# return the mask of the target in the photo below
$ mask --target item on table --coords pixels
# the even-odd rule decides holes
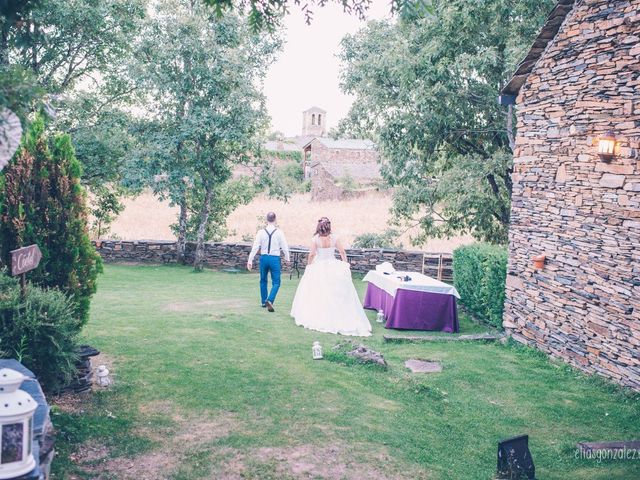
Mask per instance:
[[[376,271],[379,273],[388,274],[393,273],[395,272],[395,268],[393,266],[390,262],[384,262],[381,264],[376,266]]]

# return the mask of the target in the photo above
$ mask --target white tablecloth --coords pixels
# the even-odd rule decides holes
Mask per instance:
[[[426,292],[453,295],[459,299],[460,297],[455,287],[420,273],[414,272],[394,272],[387,275],[378,271],[372,270],[364,276],[363,281],[370,282],[389,293],[390,295],[395,296],[397,290],[399,289]],[[404,281],[397,277],[411,276],[411,281]]]

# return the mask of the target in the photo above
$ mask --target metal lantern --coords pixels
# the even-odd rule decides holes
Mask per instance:
[[[603,161],[608,162],[614,158],[615,154],[616,139],[613,132],[609,131],[603,136],[598,138],[598,153],[600,157]]]
[[[37,402],[26,392],[18,388],[27,377],[13,369],[3,368],[0,373],[0,479],[8,479],[18,477],[32,471],[36,466],[36,462],[32,453],[33,429],[33,419],[34,413],[37,408]]]
[[[99,365],[96,370],[97,382],[99,386],[106,387],[110,385],[111,384],[111,380],[109,376],[109,371],[106,367],[105,365]]]
[[[532,259],[534,264],[534,268],[538,270],[544,268],[544,266],[546,259],[546,255],[542,254],[532,257]]]
[[[313,342],[312,351],[312,355],[314,360],[322,359],[323,357],[322,351],[322,347],[318,341],[314,341],[316,342]]]
[[[385,320],[384,314],[383,310],[378,310],[376,318],[376,321],[379,323],[383,323]]]

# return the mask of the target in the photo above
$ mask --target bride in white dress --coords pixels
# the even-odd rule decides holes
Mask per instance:
[[[319,221],[311,246],[307,266],[298,286],[292,305],[291,315],[295,320],[296,325],[321,332],[355,336],[371,336],[371,325],[365,313],[351,278],[350,266],[347,260],[345,251],[340,241],[331,234],[331,223],[328,218],[322,217]],[[340,253],[341,261],[335,258],[335,249]]]

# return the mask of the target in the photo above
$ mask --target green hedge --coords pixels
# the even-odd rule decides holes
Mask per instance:
[[[501,329],[504,305],[507,259],[508,255],[506,247],[480,243],[470,245],[457,248],[453,253],[454,284],[461,297],[461,303],[476,317]]]

